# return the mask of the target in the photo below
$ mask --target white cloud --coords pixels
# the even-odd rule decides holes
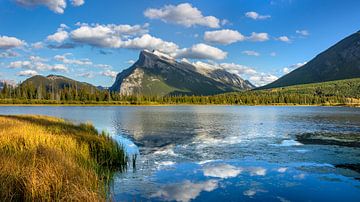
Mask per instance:
[[[49,41],[58,42],[56,43],[61,43],[66,40],[69,36],[67,31],[63,30],[61,31],[59,31],[51,35],[47,36],[47,40]]]
[[[34,42],[36,43],[32,43],[31,46],[32,48],[37,49],[42,49],[44,46],[43,42]]]
[[[197,25],[204,26],[212,28],[216,28],[220,27],[219,23],[221,23],[219,19],[213,16],[204,16],[200,10],[188,3],[183,3],[176,5],[167,5],[159,9],[151,8],[147,9],[144,13],[145,16],[151,19],[160,19],[164,22],[182,25],[186,27],[189,27]]]
[[[26,43],[25,42],[14,37],[2,36],[0,34],[0,49],[7,49],[19,47],[24,46]]]
[[[128,60],[126,63],[131,65],[135,63],[135,61],[133,60]]]
[[[78,74],[78,76],[88,78],[94,78],[95,76],[93,72],[84,72],[86,73],[82,73]]]
[[[215,177],[224,179],[229,178],[235,177],[239,175],[242,171],[242,169],[241,168],[237,168],[231,165],[227,164],[221,164],[217,165],[212,165],[206,166],[203,168],[204,176]]]
[[[111,65],[103,64],[96,64],[93,66],[100,68],[106,69],[110,69],[113,67]]]
[[[86,44],[99,47],[117,48],[120,46],[121,40],[119,36],[115,34],[113,30],[109,27],[104,25],[98,25],[94,27],[89,26],[85,25],[87,26],[82,26],[79,28],[71,32],[71,38],[75,41],[77,42]]]
[[[132,26],[130,25],[117,25],[113,24],[103,25],[98,24],[92,25],[78,23],[80,27],[72,31],[70,35],[72,39],[76,42],[87,44],[92,46],[112,48],[119,48],[122,44],[122,38],[126,39],[130,36],[135,36],[144,34],[148,32],[148,24],[144,24],[143,26],[137,25]]]
[[[278,77],[271,74],[261,73],[258,74],[253,76],[252,76],[249,78],[250,82],[257,86],[262,86],[272,82],[278,79]]]
[[[307,30],[296,30],[296,33],[304,37],[310,35],[309,31]]]
[[[262,20],[267,19],[271,17],[270,15],[261,15],[256,12],[252,11],[248,12],[247,13],[246,11],[245,16],[254,20]]]
[[[176,55],[177,58],[183,58],[202,59],[209,59],[220,60],[226,58],[227,54],[227,52],[223,51],[222,50],[215,47],[200,43],[201,44],[196,44],[191,47],[192,48],[187,48],[180,50],[179,51]]]
[[[29,61],[14,61],[9,64],[9,68],[21,68],[28,69],[32,68],[32,63]]]
[[[302,62],[298,63],[291,65],[287,67],[284,67],[283,69],[283,73],[285,74],[289,73],[294,70],[306,64],[308,62]]]
[[[278,54],[276,52],[272,52],[271,51],[270,56],[274,57]]]
[[[250,56],[260,56],[260,53],[259,53],[255,51],[249,50],[244,50],[246,51],[242,51],[242,53],[247,55]]]
[[[64,64],[60,64],[50,65],[45,63],[43,63],[47,61],[47,59],[42,58],[38,56],[31,56],[30,55],[29,60],[23,61],[17,61],[9,62],[11,63],[7,66],[10,68],[19,68],[32,70],[45,71],[65,72],[67,72],[70,70]]]
[[[113,78],[113,79],[116,78],[117,74],[117,72],[109,70],[104,70],[106,71],[101,72],[101,75]]]
[[[292,41],[286,36],[281,36],[276,39],[283,42],[291,43],[290,42]]]
[[[245,40],[245,38],[242,34],[235,30],[225,29],[221,30],[213,31],[206,31],[204,35],[204,40],[210,42],[214,43],[225,44],[225,45]]]
[[[292,71],[287,67],[284,67],[283,69],[283,73],[286,74],[287,74]]]
[[[187,202],[197,198],[202,191],[205,191],[210,192],[218,188],[218,181],[216,180],[209,180],[202,182],[195,183],[188,180],[185,180],[184,182],[173,184],[166,185],[160,188],[155,194],[151,195],[151,197],[161,198],[163,200],[168,201],[172,201]]]
[[[269,36],[268,33],[260,33],[252,32],[251,36],[247,37],[248,40],[257,42],[261,42],[269,40]]]
[[[279,78],[271,74],[266,73],[258,72],[253,68],[248,66],[243,65],[234,63],[221,63],[219,64],[214,62],[210,63],[200,62],[202,61],[198,61],[194,63],[192,63],[195,67],[211,69],[223,69],[231,73],[236,74],[241,77],[248,80],[253,84],[256,86],[261,86],[269,83]]]
[[[16,74],[19,76],[24,76],[28,77],[38,75],[38,72],[37,72],[33,70],[23,70],[25,71],[21,71]]]
[[[65,72],[68,72],[69,71],[68,68],[69,67],[67,67],[63,64],[56,64],[52,66],[50,66],[46,69],[48,70],[53,71]]]
[[[144,36],[133,38],[135,39],[130,39],[121,43],[120,47],[126,48],[137,49],[144,49],[151,50],[155,49],[165,53],[174,53],[178,50],[178,46],[175,43],[162,40],[162,39],[154,37],[148,34],[142,35]]]
[[[84,4],[86,2],[83,0],[71,0],[72,5],[75,6],[80,6]]]
[[[250,67],[243,65],[232,63],[221,63],[220,66],[221,67],[230,72],[236,74],[240,76],[252,76],[257,74],[257,71],[251,67]]]
[[[3,52],[0,52],[0,58],[11,58],[20,56],[20,54],[16,52],[9,50],[7,50]]]
[[[93,65],[92,61],[89,60],[91,59],[81,59],[79,60],[75,59],[71,59],[67,58],[68,55],[72,55],[70,54],[65,54],[61,55],[58,55],[54,56],[54,59],[58,61],[63,62],[65,64],[83,65],[89,65],[87,66]]]
[[[22,6],[26,7],[45,6],[55,13],[60,14],[64,13],[64,11],[67,5],[66,0],[15,0],[16,3]],[[71,0],[71,4],[74,6],[80,6],[84,4],[84,0]]]

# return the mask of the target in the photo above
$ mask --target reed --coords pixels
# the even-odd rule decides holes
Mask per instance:
[[[57,201],[61,200],[70,201],[102,201],[106,200],[109,182],[114,171],[125,171],[128,160],[124,151],[123,147],[110,138],[107,134],[98,132],[91,124],[84,124],[76,125],[61,119],[50,117],[25,115],[27,116],[0,116],[0,199],[7,201]]]

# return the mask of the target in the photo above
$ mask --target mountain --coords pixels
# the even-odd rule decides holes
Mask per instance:
[[[51,75],[45,76],[37,75],[32,77],[31,77],[21,83],[22,86],[27,85],[31,85],[37,88],[37,87],[41,87],[42,89],[46,89],[47,91],[51,91],[51,89],[63,89],[67,87],[75,87],[78,89],[86,89],[90,90],[92,89],[96,89],[98,88],[88,83],[82,82],[77,81],[63,76],[57,75]]]
[[[209,95],[227,92],[240,91],[252,89],[254,86],[249,82],[244,80],[238,76],[230,73],[222,69],[205,70],[188,62],[180,62],[164,54],[157,51],[152,51],[152,52],[144,50],[140,52],[139,60],[129,68],[124,70],[117,75],[115,83],[110,88],[111,91],[116,91],[123,95],[157,95],[161,96],[168,95]]]
[[[346,79],[356,78],[360,77],[360,30],[342,40],[333,46],[318,55],[313,59],[301,67],[280,78],[272,83],[271,83],[259,89],[264,89],[288,86],[300,84],[314,83],[337,80]]]

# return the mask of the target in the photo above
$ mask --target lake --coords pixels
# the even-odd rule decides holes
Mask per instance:
[[[360,148],[331,145],[303,145],[295,139],[296,134],[322,132],[360,134],[360,108],[328,107],[247,106],[163,106],[159,107],[131,106],[87,107],[79,106],[1,106],[0,114],[40,114],[60,117],[77,122],[91,121],[98,129],[107,131],[124,144],[129,154],[139,153],[136,168],[117,174],[112,185],[112,196],[115,201],[279,201],[360,201],[360,173],[343,165],[360,164]]]

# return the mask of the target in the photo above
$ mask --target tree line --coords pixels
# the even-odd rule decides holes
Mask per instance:
[[[61,88],[38,86],[36,87],[31,84],[14,86],[5,84],[0,92],[0,103],[5,104],[136,104],[220,104],[243,105],[261,105],[284,104],[314,105],[335,104],[346,104],[359,102],[359,95],[348,94],[332,89],[329,90],[328,86],[320,86],[296,89],[292,88],[285,88],[281,90],[258,90],[242,92],[230,93],[208,96],[191,96],[187,95],[181,96],[144,96],[140,95],[132,96],[125,96],[121,95],[117,92],[112,92],[108,90],[100,90],[95,87],[86,87],[80,88],[75,85],[70,84]]]

